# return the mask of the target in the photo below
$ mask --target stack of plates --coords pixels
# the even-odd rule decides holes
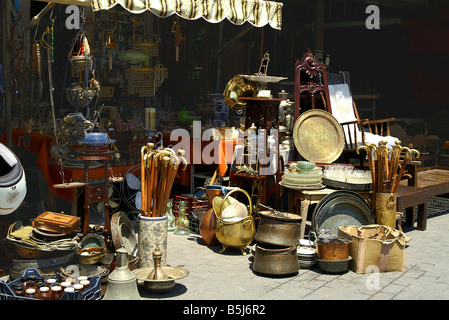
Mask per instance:
[[[315,246],[313,241],[302,239],[301,238],[300,243],[300,244],[297,249],[298,259],[298,263],[299,261],[300,268],[305,268],[305,269],[313,267],[317,262],[317,255]]]

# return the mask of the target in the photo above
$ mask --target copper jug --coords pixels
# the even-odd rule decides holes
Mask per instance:
[[[203,216],[200,221],[199,230],[204,242],[208,246],[218,245],[218,240],[215,233],[216,223],[216,216],[213,209],[212,202],[214,197],[223,194],[222,186],[210,186],[207,188],[199,187],[194,190],[201,189],[205,191],[207,196],[208,201],[208,205],[206,210]]]

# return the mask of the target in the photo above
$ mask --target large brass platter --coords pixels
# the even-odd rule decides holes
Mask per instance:
[[[345,142],[344,139],[344,132],[341,126],[335,118],[329,113],[323,110],[317,109],[309,110],[301,114],[297,119],[294,125],[293,132],[293,137],[295,146],[300,155],[310,162],[321,163],[330,163],[338,159],[343,151]]]

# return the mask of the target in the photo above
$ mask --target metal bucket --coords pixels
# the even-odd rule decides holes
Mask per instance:
[[[397,199],[397,193],[375,193],[375,220],[377,224],[381,225],[385,225],[390,227],[394,229],[396,228],[396,221]]]
[[[298,259],[297,250],[296,246],[293,246],[284,248],[270,245],[262,244],[257,244],[256,246],[253,266],[253,270],[259,273],[273,275],[285,275],[292,274],[298,272],[299,268],[299,264]]]
[[[255,237],[255,241],[276,245],[288,247],[297,245],[300,237],[300,230],[301,216],[288,213],[282,213],[282,216],[278,216],[269,211],[259,211],[259,223],[257,232]]]
[[[249,208],[248,217],[232,222],[223,220],[221,216],[219,216],[215,213],[217,219],[216,226],[216,237],[223,247],[219,252],[223,254],[227,247],[234,247],[240,249],[243,255],[246,255],[245,247],[253,241],[255,234],[255,223],[252,214],[252,207],[250,195],[245,190],[238,188],[227,193],[222,203],[226,203],[227,197],[236,192],[243,192],[248,197],[249,203]]]

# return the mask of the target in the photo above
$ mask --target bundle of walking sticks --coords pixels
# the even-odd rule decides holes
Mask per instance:
[[[184,157],[185,151],[180,148],[177,153],[172,148],[160,148],[154,149],[154,143],[149,143],[141,148],[141,187],[142,209],[142,215],[148,217],[161,217],[165,215],[166,207],[175,178],[180,164],[184,163],[183,172],[187,166],[187,162]]]
[[[387,141],[384,140],[379,142],[377,146],[371,143],[367,143],[363,146],[357,147],[357,154],[362,149],[366,150],[372,178],[373,188],[373,192],[380,193],[395,193],[404,174],[404,171],[408,160],[412,159],[413,154],[415,154],[415,159],[419,158],[420,154],[418,150],[401,146],[401,141],[397,140],[391,148],[387,146]]]

